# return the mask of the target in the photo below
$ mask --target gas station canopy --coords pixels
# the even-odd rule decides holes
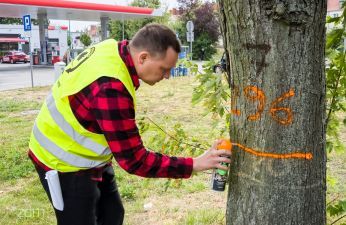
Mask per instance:
[[[160,9],[156,9],[127,6],[121,6],[105,4],[70,1],[60,0],[0,0],[0,16],[5,17],[20,18],[24,15],[30,14],[32,18],[37,18],[37,14],[46,14],[48,19],[68,20],[85,21],[99,21],[103,17],[107,17],[110,19],[122,19],[126,20],[131,19],[137,19],[162,15],[162,11]]]
[[[123,38],[124,36],[124,20],[135,19],[157,16],[162,16],[163,12],[159,9],[155,9],[138,7],[113,5],[107,4],[91,3],[68,0],[0,0],[0,17],[22,18],[25,15],[29,15],[33,18],[38,19],[40,44],[42,64],[46,64],[48,59],[47,54],[47,45],[49,25],[48,22],[49,19],[81,21],[101,21],[101,30],[102,40],[108,39],[108,31],[107,24],[110,19],[118,20],[122,20],[123,24]]]

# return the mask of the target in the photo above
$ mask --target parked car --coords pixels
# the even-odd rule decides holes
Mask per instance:
[[[226,55],[224,52],[220,60],[217,64],[213,66],[213,72],[217,73],[221,73],[226,71]]]
[[[26,55],[26,61],[24,62],[30,62],[30,55]]]
[[[13,63],[22,62],[26,63],[30,61],[30,57],[23,52],[19,51],[9,51],[4,54],[1,59],[0,58],[1,63],[6,63],[4,62],[15,64]]]

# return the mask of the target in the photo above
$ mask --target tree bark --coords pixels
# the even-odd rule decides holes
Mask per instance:
[[[234,144],[229,179],[228,200],[226,218],[228,224],[260,225],[289,224],[319,225],[326,223],[326,191],[325,112],[325,86],[324,63],[325,31],[326,0],[219,0],[221,25],[226,53],[229,59],[228,72],[231,76],[230,83],[232,95],[232,109],[230,137]]]

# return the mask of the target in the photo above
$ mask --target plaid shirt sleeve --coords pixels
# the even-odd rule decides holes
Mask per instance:
[[[116,160],[121,167],[129,173],[144,177],[186,178],[190,177],[192,172],[193,164],[192,158],[175,157],[171,157],[146,150],[141,139],[135,120],[135,112],[132,97],[121,82],[113,78],[102,77],[89,86],[90,90],[94,93],[93,97],[89,99],[89,109],[94,116],[100,130],[99,131],[104,134],[108,142],[110,148],[113,153]]]

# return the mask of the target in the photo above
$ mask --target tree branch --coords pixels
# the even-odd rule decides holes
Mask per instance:
[[[331,223],[331,225],[335,224],[337,222],[346,217],[346,214],[340,217],[336,220]]]

